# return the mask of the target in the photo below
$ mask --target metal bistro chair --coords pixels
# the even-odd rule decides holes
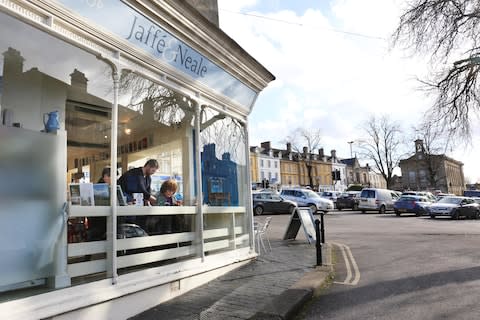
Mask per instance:
[[[260,255],[261,253],[261,247],[266,254],[267,250],[265,244],[265,239],[268,245],[270,251],[272,248],[269,240],[266,234],[271,221],[272,217],[267,217],[264,222],[263,224],[256,222],[254,224],[255,236],[257,244],[258,252]]]

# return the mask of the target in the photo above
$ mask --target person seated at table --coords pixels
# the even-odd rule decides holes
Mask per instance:
[[[179,205],[179,204],[174,196],[178,188],[178,185],[175,179],[168,179],[162,183],[160,190],[160,192],[157,197],[157,205],[160,206],[174,206]]]
[[[159,216],[153,216],[147,218],[147,232],[164,234],[166,233],[179,232],[183,229],[181,227],[183,219],[183,216],[173,215],[163,215]],[[168,179],[162,183],[159,193],[156,195],[157,201],[157,206],[179,206],[180,204],[176,199],[175,194],[178,188],[176,180],[172,179]]]

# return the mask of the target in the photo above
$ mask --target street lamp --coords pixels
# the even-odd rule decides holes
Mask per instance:
[[[350,145],[350,148],[351,158],[353,158],[352,145],[354,142],[355,141],[348,141],[350,142],[346,142]]]

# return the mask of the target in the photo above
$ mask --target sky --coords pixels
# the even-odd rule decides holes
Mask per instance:
[[[285,148],[283,141],[293,128],[320,128],[322,137],[321,145],[328,155],[333,148],[339,157],[350,158],[350,141],[358,141],[363,137],[362,126],[370,115],[388,115],[405,129],[405,136],[412,137],[409,151],[414,152],[412,127],[420,121],[424,112],[431,106],[433,98],[425,95],[417,78],[426,78],[429,72],[428,57],[415,56],[401,48],[392,48],[390,39],[406,2],[402,0],[300,0],[218,0],[220,28],[276,76],[276,80],[260,93],[249,119],[250,146],[259,145],[263,141],[271,141],[273,147]],[[480,170],[475,162],[480,156],[480,149],[474,145],[446,151],[447,155],[464,163],[464,171],[467,182],[480,181]],[[358,145],[354,142],[352,148],[354,154]]]

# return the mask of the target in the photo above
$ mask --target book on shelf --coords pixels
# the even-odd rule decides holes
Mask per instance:
[[[96,206],[110,206],[110,186],[106,183],[97,183],[93,185],[94,202]]]
[[[70,200],[72,205],[85,206],[110,206],[110,185],[105,183],[72,183],[69,185],[70,195]],[[117,184],[117,205],[122,206],[127,205],[125,197],[120,186]]]
[[[70,195],[70,200],[72,205],[81,205],[80,191],[80,187],[78,183],[72,183],[69,185]]]
[[[80,192],[81,206],[93,206],[95,205],[93,183],[81,183],[79,184],[80,188]]]

